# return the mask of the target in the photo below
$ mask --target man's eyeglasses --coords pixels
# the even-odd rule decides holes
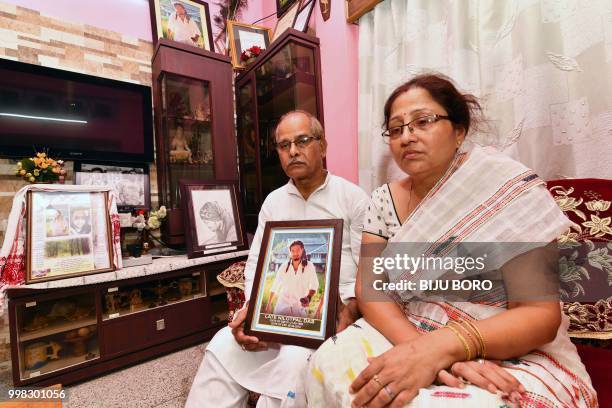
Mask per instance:
[[[292,144],[295,144],[296,148],[301,149],[305,148],[311,144],[315,140],[321,140],[321,136],[317,136],[301,135],[292,141],[284,140],[280,142],[275,143],[275,146],[278,151],[286,152],[290,150]]]
[[[409,132],[413,133],[416,131],[426,131],[430,129],[433,125],[435,123],[441,120],[450,120],[449,116],[440,115],[436,114],[424,116],[415,119],[407,123],[402,125],[389,128],[382,133],[383,138],[386,143],[388,143],[393,140],[399,139],[402,135],[404,131],[404,127],[408,127]]]

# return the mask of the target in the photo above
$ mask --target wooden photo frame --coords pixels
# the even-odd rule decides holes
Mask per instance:
[[[300,8],[297,14],[293,24],[293,28],[299,31],[303,32],[307,32],[309,23],[315,4],[316,0],[302,0],[301,3]]]
[[[241,59],[241,53],[255,45],[260,47],[262,51],[268,47],[271,41],[272,35],[272,30],[266,27],[246,24],[229,20],[227,22],[227,28],[229,41],[230,53],[232,60],[232,64],[234,68],[241,69],[246,68],[245,64]]]
[[[148,164],[140,164],[120,166],[114,166],[103,164],[85,163],[75,162],[75,185],[90,185],[94,186],[107,185],[112,185],[116,195],[117,208],[121,212],[130,212],[134,210],[143,209],[149,210],[151,207],[149,168]]]
[[[153,44],[155,45],[160,37],[186,44],[209,51],[214,52],[214,48],[209,8],[208,3],[200,0],[149,0],[152,30],[153,32]]]
[[[294,2],[289,6],[287,10],[277,21],[274,31],[272,41],[273,42],[278,38],[288,29],[293,27],[296,18],[299,10],[300,2]]]
[[[284,15],[284,14],[292,5],[296,3],[300,3],[300,0],[276,0],[277,14],[277,18],[279,18]]]
[[[94,191],[85,191],[56,190],[52,191],[28,191],[27,202],[26,283],[32,283],[105,272],[114,270],[112,233],[108,207],[108,192]]]
[[[228,181],[179,180],[185,235],[188,258],[192,258],[228,252],[233,252],[248,249],[248,243],[243,218],[243,214],[239,196],[237,182]]]
[[[335,333],[342,240],[343,219],[326,219],[324,220],[290,221],[267,222],[263,236],[257,267],[246,320],[245,333],[257,337],[261,340],[316,348]],[[299,293],[292,293],[286,288],[299,288]],[[295,282],[299,276],[300,282]],[[294,281],[289,283],[287,279]]]

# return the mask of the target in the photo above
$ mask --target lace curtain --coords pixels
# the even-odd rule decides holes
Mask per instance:
[[[494,146],[534,169],[543,179],[585,177],[612,178],[612,2],[608,0],[386,0],[360,19],[359,52],[359,183],[368,191],[403,174],[394,163],[380,137],[384,101],[394,88],[419,72],[438,71],[450,76],[462,90],[480,96],[489,120],[486,132],[469,135],[479,144]]]

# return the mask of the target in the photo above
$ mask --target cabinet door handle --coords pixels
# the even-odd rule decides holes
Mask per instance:
[[[164,330],[165,328],[165,319],[161,319],[156,321],[156,330],[159,331]]]

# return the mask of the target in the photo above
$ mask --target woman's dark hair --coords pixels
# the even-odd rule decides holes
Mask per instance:
[[[293,241],[289,246],[289,250],[290,249],[294,246],[300,246],[302,249],[301,263],[304,268],[308,263],[308,261],[305,248],[303,242],[299,240],[295,240],[297,241]],[[289,271],[289,266],[291,266],[292,261],[293,260],[289,259],[285,272]]]
[[[464,129],[466,136],[471,128],[477,128],[482,121],[482,108],[477,98],[473,95],[460,93],[450,79],[441,74],[422,74],[415,77],[395,89],[388,98],[384,106],[384,119],[383,128],[387,128],[390,117],[392,104],[402,94],[413,88],[421,88],[429,92],[433,99],[445,109],[452,123],[455,128]]]

